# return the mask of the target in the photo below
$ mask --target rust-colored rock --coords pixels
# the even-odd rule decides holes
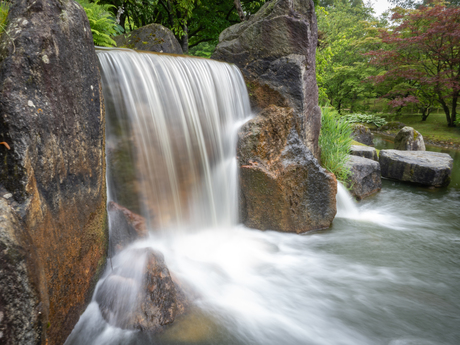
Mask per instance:
[[[177,317],[185,312],[189,304],[187,297],[178,284],[174,282],[164,262],[163,255],[149,248],[133,249],[121,253],[115,262],[121,262],[103,282],[96,293],[96,300],[103,316],[109,323],[120,328],[153,332],[161,331],[166,326],[174,322]]]
[[[322,168],[298,135],[293,109],[270,106],[244,125],[239,132],[238,145],[238,157],[240,168],[240,205],[242,221],[246,226],[263,230],[274,230],[300,233],[312,230],[329,228],[336,213],[336,203],[337,183],[335,177]]]
[[[145,218],[137,214],[132,212],[126,208],[121,206],[111,200],[108,204],[108,209],[110,226],[109,255],[111,257],[119,252],[128,245],[136,240],[148,237],[148,233]]]
[[[0,329],[6,325],[7,331],[2,333],[1,344],[63,344],[90,300],[100,270],[104,267],[107,245],[106,201],[104,143],[104,111],[97,60],[88,20],[81,6],[73,1],[43,0],[19,0],[11,2],[7,26],[0,44],[0,142],[8,143],[10,150],[2,145],[0,149],[0,196],[6,198],[0,213],[2,221],[0,240],[0,284],[1,288],[0,307],[2,314]]]
[[[223,31],[220,35],[218,44],[212,58],[236,64],[241,70],[249,87],[252,103],[264,107],[270,104],[281,106],[288,106],[294,109],[294,117],[300,138],[317,159],[319,159],[318,139],[321,126],[321,112],[318,106],[318,90],[316,81],[315,62],[315,55],[317,44],[317,23],[313,0],[274,0],[267,1],[257,13],[248,20],[230,27]]]

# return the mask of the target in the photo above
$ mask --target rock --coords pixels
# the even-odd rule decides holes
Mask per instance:
[[[0,344],[63,344],[90,300],[100,271],[104,268],[108,236],[107,228],[104,143],[105,120],[97,58],[87,17],[81,6],[73,1],[41,0],[32,1],[11,1],[6,31],[0,43],[0,142],[6,142],[10,148],[0,146],[0,189],[13,195],[6,202],[12,207],[7,211],[2,207],[0,218],[3,222],[2,233],[12,241],[1,260],[1,269],[0,286],[9,290],[7,297],[0,297],[0,310],[2,314],[2,325],[8,325]]]
[[[394,149],[398,150],[415,151],[425,151],[425,146],[424,142],[423,137],[419,132],[410,127],[404,126],[398,133],[395,138],[394,143]]]
[[[295,129],[296,122],[293,109],[270,106],[253,119],[247,122],[239,131],[237,152],[240,169],[240,200],[241,220],[248,227],[264,230],[273,230],[302,233],[306,231],[329,228],[336,213],[336,203],[337,183],[335,177],[322,168],[298,135]]]
[[[251,98],[251,103],[260,110],[271,104],[279,106],[288,106],[294,109],[296,128],[301,139],[312,153],[319,159],[318,137],[321,125],[321,112],[318,106],[318,92],[315,70],[315,55],[317,43],[317,24],[313,1],[309,0],[275,0],[268,2],[253,16],[248,20],[230,27],[220,34],[219,43],[211,58],[236,64],[241,70],[246,80]]]
[[[111,257],[115,255],[128,245],[136,240],[148,237],[148,233],[145,218],[137,214],[136,214],[112,201],[108,202],[108,210],[110,226],[109,253],[107,254]]]
[[[103,316],[111,325],[125,329],[155,332],[161,331],[167,325],[173,323],[176,318],[187,310],[189,301],[179,286],[173,280],[164,262],[163,255],[149,248],[127,250],[122,253],[121,264],[115,267],[112,273],[105,279],[96,292],[96,300]]]
[[[351,175],[347,183],[347,187],[350,188],[350,193],[355,196],[358,201],[381,190],[382,183],[381,182],[381,177],[380,164],[374,160],[358,156],[350,155],[350,159],[346,164],[350,169]]]
[[[353,127],[352,137],[358,142],[369,146],[373,146],[373,134],[368,127],[365,126],[361,124],[354,124]]]
[[[391,130],[400,129],[406,126],[405,125],[405,124],[401,122],[397,121],[391,121],[386,124],[380,127],[379,126],[379,131],[386,131]]]
[[[367,146],[355,145],[351,145],[350,155],[363,157],[369,159],[371,159],[378,162],[378,158],[377,151],[375,148]]]
[[[402,181],[417,183],[422,185],[439,187],[446,186],[450,183],[450,177],[453,165],[453,160],[448,154],[444,153],[425,151],[410,151],[388,150],[381,150],[379,157],[381,168],[382,176]]]
[[[113,39],[116,41],[118,47],[126,47],[131,49],[164,53],[177,54],[183,54],[181,46],[171,30],[159,24],[149,24],[133,31],[128,34],[119,35]]]

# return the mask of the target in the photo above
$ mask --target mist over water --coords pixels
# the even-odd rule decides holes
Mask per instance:
[[[130,248],[151,247],[162,252],[170,272],[194,288],[198,297],[190,313],[181,317],[162,334],[153,335],[112,327],[102,318],[97,303],[93,300],[65,344],[259,344],[264,345],[295,344],[458,344],[460,316],[460,192],[457,188],[430,190],[384,180],[380,194],[359,203],[354,202],[340,184],[338,196],[338,214],[331,229],[301,235],[249,229],[237,223],[237,174],[235,157],[236,129],[251,115],[244,82],[236,67],[213,61],[115,51],[99,53],[104,76],[104,95],[109,83],[114,99],[122,100],[121,106],[106,98],[111,118],[125,125],[107,125],[116,131],[109,133],[109,150],[124,142],[132,142],[132,155],[140,187],[134,192],[139,194],[143,214],[150,219],[150,239],[133,243]],[[122,251],[113,261],[115,270],[125,258]],[[154,97],[140,89],[139,83],[159,94]],[[123,197],[120,193],[110,191],[112,199]]]

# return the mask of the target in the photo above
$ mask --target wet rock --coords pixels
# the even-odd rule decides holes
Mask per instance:
[[[353,136],[354,140],[358,142],[369,146],[373,146],[373,134],[369,128],[361,124],[354,124],[353,127],[352,138]]]
[[[275,0],[266,3],[257,13],[248,20],[230,27],[221,33],[218,44],[212,58],[236,64],[241,70],[247,82],[252,104],[260,110],[271,104],[279,106],[288,106],[294,109],[294,118],[300,138],[315,157],[319,158],[318,138],[321,125],[321,114],[318,104],[318,93],[315,70],[315,55],[317,43],[317,24],[313,1],[307,0]]]
[[[293,109],[270,106],[253,119],[247,122],[239,131],[237,151],[240,169],[240,200],[241,220],[248,227],[264,230],[274,230],[299,233],[311,230],[322,229],[329,227],[336,213],[336,201],[337,183],[334,176],[322,168],[298,135],[295,129],[296,122]]]
[[[380,150],[379,160],[381,167],[382,176],[402,181],[417,183],[422,185],[439,187],[446,186],[450,183],[450,177],[453,165],[453,160],[450,155],[444,153],[425,151],[410,151],[388,150]]]
[[[137,214],[136,214],[112,201],[108,202],[108,210],[110,226],[109,255],[111,257],[119,252],[128,245],[136,240],[148,237],[148,233],[145,218]]]
[[[425,146],[423,136],[417,131],[413,127],[404,126],[398,133],[395,138],[394,143],[394,149],[398,150],[415,151],[425,151]]]
[[[107,243],[105,168],[104,147],[104,111],[97,60],[88,19],[81,6],[73,1],[41,0],[32,1],[11,1],[6,31],[0,43],[0,142],[6,142],[10,148],[0,145],[0,188],[12,196],[7,199],[15,216],[5,216],[5,209],[1,210],[0,218],[5,222],[1,233],[8,231],[8,237],[15,241],[1,261],[0,268],[7,267],[9,279],[0,278],[0,286],[4,289],[7,283],[8,294],[0,296],[0,310],[8,327],[0,343],[5,344],[63,344],[90,299],[94,285],[105,262]],[[14,217],[19,222],[12,224]]]
[[[115,41],[118,47],[124,47],[137,50],[176,54],[183,54],[182,48],[171,30],[159,24],[149,24],[133,31],[128,34],[120,35],[114,38]]]
[[[108,276],[97,290],[96,299],[102,314],[106,321],[119,328],[153,332],[161,331],[167,325],[173,323],[175,319],[186,311],[189,305],[189,300],[178,284],[174,282],[166,265],[162,254],[149,248],[127,250],[119,255],[121,263],[114,268],[113,273]]]
[[[374,147],[365,146],[357,145],[352,145],[350,151],[350,155],[363,157],[369,159],[373,160],[378,162],[378,158],[377,151]]]
[[[381,182],[381,177],[380,164],[374,160],[358,156],[350,155],[349,160],[346,164],[350,169],[351,175],[347,183],[347,187],[350,188],[350,192],[358,201],[381,190],[382,183]]]

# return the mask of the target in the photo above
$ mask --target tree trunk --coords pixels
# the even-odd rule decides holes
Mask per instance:
[[[241,3],[240,0],[234,0],[234,5],[237,11],[241,21],[244,21],[245,17],[245,15],[242,9]]]
[[[453,96],[452,103],[451,119],[451,123],[450,127],[456,127],[456,123],[455,125],[456,119],[456,109],[458,98],[458,94],[459,94],[458,92]]]
[[[183,27],[184,35],[181,37],[180,42],[182,49],[185,55],[186,54],[188,53],[188,30],[187,25],[184,24]]]
[[[453,123],[450,115],[450,111],[449,108],[445,102],[440,96],[439,98],[439,102],[441,105],[445,113],[446,117],[447,123],[449,127],[453,127]]]

